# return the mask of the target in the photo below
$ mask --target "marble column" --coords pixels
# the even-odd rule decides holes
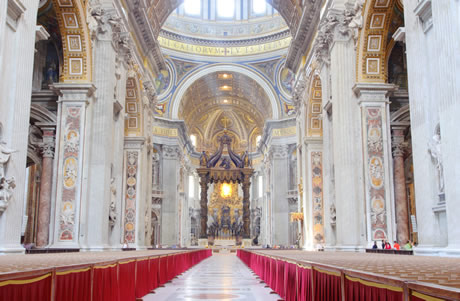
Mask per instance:
[[[201,207],[200,215],[200,219],[201,227],[199,239],[207,239],[207,222],[208,216],[207,199],[208,189],[207,170],[206,172],[202,172],[198,171],[198,172],[200,179],[201,194],[200,197],[200,209]]]
[[[395,208],[396,209],[397,239],[400,244],[406,242],[410,238],[409,231],[408,207],[405,178],[404,157],[404,152],[408,142],[405,142],[404,128],[394,127],[393,130],[393,140],[392,144],[393,148],[393,158],[394,180]]]
[[[43,144],[41,145],[42,155],[42,164],[40,188],[39,208],[38,213],[37,235],[36,246],[39,247],[44,247],[48,244],[49,240],[50,213],[51,205],[52,186],[53,168],[53,160],[54,156],[55,140],[54,136],[55,126],[51,125],[44,125],[38,124],[43,133]]]
[[[248,173],[249,172],[244,171],[244,177],[242,185],[243,193],[243,239],[249,239],[250,237],[250,208],[249,210],[250,204],[250,191],[249,193],[250,185],[250,179],[252,172]]]

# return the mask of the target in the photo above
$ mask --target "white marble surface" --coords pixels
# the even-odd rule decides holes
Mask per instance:
[[[166,285],[155,290],[155,293],[144,296],[143,300],[148,301],[153,300],[157,301],[166,300],[240,300],[263,301],[278,300],[281,298],[276,294],[271,294],[270,288],[266,288],[264,283],[260,283],[260,281],[246,265],[236,257],[235,253],[216,254],[206,259]]]

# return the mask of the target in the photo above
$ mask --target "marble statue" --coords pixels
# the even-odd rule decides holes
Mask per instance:
[[[331,225],[335,225],[336,223],[336,208],[334,202],[332,205],[331,203],[330,210],[330,223]]]
[[[5,169],[8,162],[12,153],[17,152],[9,148],[5,145],[7,144],[0,140],[0,213],[4,212],[7,208],[12,197],[14,190],[16,186],[15,179],[14,177],[6,177]]]
[[[115,225],[117,220],[116,203],[116,196],[117,192],[115,184],[115,180],[113,177],[111,180],[110,192],[111,190],[111,200],[109,212],[109,224],[110,228],[113,228]]]
[[[440,194],[444,193],[444,183],[443,166],[441,148],[441,137],[439,132],[437,132],[432,138],[430,142],[428,144],[428,151],[430,154],[434,163],[436,166],[438,173],[438,189]]]

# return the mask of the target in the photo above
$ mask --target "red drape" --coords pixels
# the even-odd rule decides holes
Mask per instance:
[[[332,273],[328,272],[323,272],[315,269],[314,274],[315,284],[314,282],[315,290],[315,300],[321,301],[324,300],[332,301],[336,300],[337,301],[341,300],[341,279],[340,275],[336,275]]]
[[[55,300],[78,301],[91,300],[91,269],[92,268],[88,267],[83,269],[60,272],[56,272],[55,285]]]
[[[345,277],[345,291],[347,300],[358,300],[395,301],[399,301],[403,300],[403,293],[402,288],[393,287],[370,282],[361,280],[354,278]]]
[[[274,290],[280,297],[284,299],[285,298],[284,275],[284,266],[287,263],[281,260],[276,260],[276,282]]]
[[[298,292],[298,296],[299,300],[312,300],[312,284],[311,280],[312,274],[312,270],[307,268],[299,267],[297,267],[297,273],[298,275],[297,280],[298,282],[297,286]]]
[[[136,271],[136,298],[140,298],[144,296],[150,292],[150,285],[149,280],[150,282],[149,260],[147,259],[143,259],[136,262],[137,266]]]
[[[285,262],[284,271],[284,279],[285,297],[284,297],[286,301],[295,301],[296,299],[296,291],[297,293],[296,286],[297,283],[296,278],[296,264],[287,262]]]
[[[162,285],[166,283],[167,281],[167,257],[165,256],[159,258],[159,285]]]
[[[93,273],[93,297],[92,301],[118,301],[119,292],[117,274],[117,263],[112,265],[105,266],[99,267],[95,267]],[[124,300],[129,300],[128,298]]]
[[[0,301],[35,301],[50,300],[51,296],[51,286],[52,280],[51,273],[49,273],[41,276],[39,276],[19,279],[0,281]]]
[[[135,275],[136,264],[135,260],[129,260],[131,261],[119,262],[119,287],[118,285],[119,292],[119,300],[123,301],[124,300],[135,300],[135,286],[136,288]]]
[[[158,257],[154,257],[149,260],[150,265],[149,274],[149,278],[150,290],[153,290],[157,288],[159,284],[158,282],[159,266],[159,259]]]

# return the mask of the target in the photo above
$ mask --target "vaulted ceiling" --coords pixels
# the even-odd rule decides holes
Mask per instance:
[[[266,120],[272,118],[272,109],[267,95],[257,82],[245,75],[233,72],[214,72],[198,80],[189,87],[181,101],[179,112],[179,118],[184,120],[190,133],[197,135],[200,146],[204,149],[214,149],[218,136],[225,128],[232,133],[236,141],[235,148],[242,150],[248,148],[255,150],[255,141],[258,134],[260,134]]]

